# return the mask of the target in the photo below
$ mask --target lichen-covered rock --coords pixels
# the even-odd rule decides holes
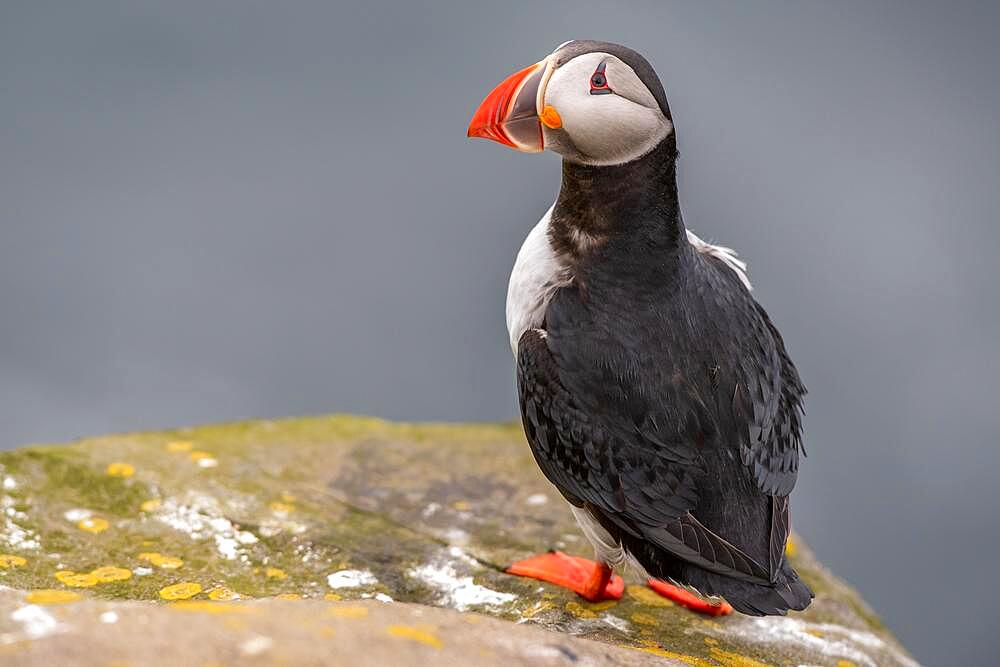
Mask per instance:
[[[622,601],[590,604],[561,589],[502,573],[506,563],[552,547],[590,556],[565,504],[537,471],[517,425],[402,425],[358,417],[262,421],[90,439],[66,446],[31,447],[0,454],[0,584],[13,589],[0,595],[0,650],[43,665],[87,658],[102,664],[117,659],[152,662],[169,643],[183,646],[191,661],[236,661],[258,655],[295,664],[395,655],[399,659],[432,651],[438,664],[477,662],[556,664],[589,655],[597,663],[636,664],[647,661],[696,665],[915,665],[854,591],[828,573],[801,542],[790,553],[796,567],[818,595],[809,611],[784,618],[699,617],[662,599],[641,585],[630,585]],[[325,633],[336,639],[329,647],[318,640]],[[565,634],[548,635],[526,623]],[[380,653],[363,653],[370,643]]]

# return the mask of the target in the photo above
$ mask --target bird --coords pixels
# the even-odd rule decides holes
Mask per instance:
[[[506,322],[516,365],[518,401],[527,442],[540,471],[560,492],[595,551],[593,560],[554,551],[515,562],[506,571],[563,586],[592,601],[621,598],[623,582],[615,570],[635,566],[654,590],[692,609],[713,614],[781,615],[808,607],[814,594],[789,563],[785,550],[790,531],[789,496],[795,484],[802,455],[803,384],[776,326],[753,296],[745,265],[733,250],[705,242],[683,225],[677,181],[678,139],[664,87],[650,63],[634,50],[609,42],[572,39],[538,62],[508,76],[489,93],[473,114],[467,133],[524,152],[553,151],[562,157],[561,184],[555,202],[531,230],[517,254],[507,291]]]

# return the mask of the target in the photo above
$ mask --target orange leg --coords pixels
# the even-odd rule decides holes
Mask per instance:
[[[733,612],[733,607],[723,600],[712,602],[706,600],[684,589],[657,579],[650,578],[647,583],[649,587],[662,596],[671,600],[677,604],[685,607],[693,611],[713,616],[727,615]]]
[[[549,553],[516,562],[506,569],[506,573],[542,580],[571,590],[592,602],[610,599],[620,599],[624,590],[624,583],[621,577],[614,575],[607,564],[565,554],[557,550]]]

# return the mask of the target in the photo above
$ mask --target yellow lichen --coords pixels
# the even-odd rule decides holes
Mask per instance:
[[[82,530],[95,534],[100,533],[108,529],[109,525],[108,521],[102,518],[96,517],[91,517],[78,522],[77,527]]]
[[[55,572],[55,578],[66,586],[75,587],[94,587],[99,581],[97,577],[91,573],[78,573],[71,571],[64,570]]]
[[[165,449],[170,452],[177,453],[190,451],[193,447],[193,443],[189,441],[172,441],[165,444]]]
[[[94,576],[99,583],[106,583],[126,580],[132,577],[132,573],[129,569],[113,566],[103,566],[93,570],[90,574]]]
[[[696,667],[719,667],[707,660],[694,656],[672,652],[655,645],[639,647],[641,651],[662,657],[666,657]]]
[[[648,606],[659,607],[666,607],[674,605],[671,601],[661,596],[654,591],[644,586],[639,586],[634,585],[626,587],[628,594],[639,602]]]
[[[287,574],[281,569],[272,567],[268,567],[265,571],[266,578],[272,578],[282,580],[287,578]]]
[[[367,617],[368,611],[367,607],[347,605],[339,605],[335,606],[331,606],[328,610],[328,613],[334,617],[356,619]]]
[[[709,637],[705,637],[704,640],[705,644],[709,645],[710,646],[715,646],[719,644],[719,642],[717,639]]]
[[[55,589],[40,589],[29,592],[25,600],[30,604],[49,605],[70,603],[81,599],[81,594],[71,591]]]
[[[459,500],[452,503],[452,507],[457,510],[464,511],[468,510],[471,506],[469,502],[463,500]]]
[[[194,451],[189,454],[189,458],[193,461],[197,462],[206,459],[214,458],[212,454],[208,452],[198,450],[200,451]]]
[[[154,511],[160,507],[162,503],[161,499],[151,499],[145,501],[141,503],[140,508],[141,511],[148,512]]]
[[[184,582],[162,588],[159,592],[160,597],[165,600],[185,600],[194,596],[202,591],[202,585],[192,582]]]
[[[711,658],[724,667],[771,667],[770,663],[764,663],[737,653],[724,651],[713,647],[710,651]]]
[[[638,612],[631,615],[630,619],[634,622],[641,625],[654,626],[660,625],[657,618],[649,614],[642,612]]]
[[[181,558],[170,556],[162,556],[154,562],[155,565],[163,569],[178,569],[183,565],[183,561]]]
[[[318,629],[318,633],[321,638],[331,638],[336,634],[335,629],[329,626],[322,626]]]
[[[24,566],[27,562],[25,558],[17,555],[9,554],[0,554],[0,569],[7,569]]]
[[[838,660],[835,667],[856,667],[856,663],[852,661],[848,660]]]
[[[239,594],[226,587],[220,586],[209,591],[208,594],[209,599],[215,601],[233,601],[242,598]]]
[[[546,600],[539,600],[530,608],[521,613],[522,618],[531,618],[544,611],[554,608],[555,605],[550,601]]]
[[[288,503],[294,503],[297,499],[295,496],[287,492],[282,492],[281,497],[282,501]]]
[[[138,554],[137,559],[145,561],[163,569],[179,569],[183,564],[183,560],[177,557],[164,555],[157,552],[145,552]]]
[[[286,515],[291,513],[296,509],[292,505],[284,502],[274,501],[269,504],[269,508],[276,514],[282,514]]]
[[[295,593],[284,593],[276,595],[274,599],[279,600],[298,600],[302,599],[302,595]]]
[[[387,633],[391,636],[411,640],[439,649],[443,647],[443,644],[439,638],[430,632],[417,627],[401,625],[391,625],[386,628]]]
[[[588,609],[581,604],[575,601],[570,601],[565,604],[565,610],[574,616],[581,619],[592,619],[598,617],[597,613]]]
[[[107,467],[106,472],[109,476],[125,478],[131,477],[135,472],[135,468],[131,464],[123,462],[114,462]]]
[[[785,552],[788,557],[794,557],[797,552],[797,545],[793,537],[790,534],[787,539],[785,548]]]
[[[324,595],[324,599],[330,601],[338,601],[342,600],[342,596],[338,594],[334,593],[327,593]]]

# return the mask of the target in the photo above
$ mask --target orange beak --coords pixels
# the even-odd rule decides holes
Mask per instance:
[[[523,152],[539,152],[543,150],[544,142],[537,100],[539,87],[546,69],[546,61],[542,60],[508,77],[489,93],[472,117],[467,136],[489,139]]]

